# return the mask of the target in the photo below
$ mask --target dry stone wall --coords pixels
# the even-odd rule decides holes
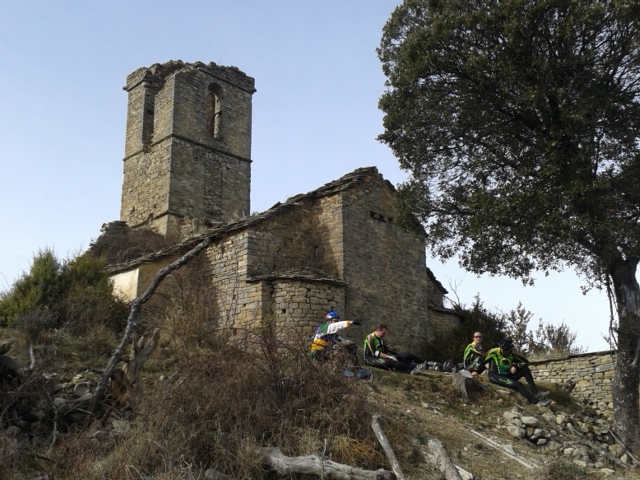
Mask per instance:
[[[608,351],[573,355],[564,358],[531,362],[530,367],[537,381],[563,385],[568,381],[575,382],[575,387],[571,394],[575,397],[586,402],[599,413],[609,416],[613,413],[612,394],[612,383],[616,361],[616,354]]]

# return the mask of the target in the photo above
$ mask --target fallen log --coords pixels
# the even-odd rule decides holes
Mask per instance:
[[[404,476],[398,461],[392,448],[382,429],[380,422],[380,417],[377,413],[373,415],[371,426],[389,461],[392,467],[392,469],[398,480],[404,480]]]
[[[320,477],[325,480],[395,480],[396,478],[393,472],[381,469],[375,471],[365,470],[334,462],[330,460],[324,460],[315,455],[292,457],[285,456],[279,448],[261,448],[259,451],[265,464],[280,475],[290,475],[294,474],[313,475]]]
[[[443,445],[437,438],[431,437],[427,440],[427,445],[429,452],[424,455],[426,460],[440,470],[446,480],[462,480],[457,468],[452,462]]]

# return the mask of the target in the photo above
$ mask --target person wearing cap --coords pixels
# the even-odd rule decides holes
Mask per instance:
[[[473,335],[473,341],[465,348],[463,356],[463,368],[471,372],[476,372],[482,364],[486,353],[482,345],[482,334],[476,331]]]
[[[381,323],[376,326],[375,330],[364,339],[364,359],[366,364],[374,367],[406,373],[415,374],[423,370],[427,367],[427,363],[420,358],[408,352],[397,352],[386,344],[384,340],[388,329],[387,325]]]
[[[334,311],[330,311],[325,315],[323,323],[318,326],[315,333],[311,344],[310,351],[311,357],[317,360],[326,360],[332,351],[339,345],[345,349],[355,360],[354,364],[357,364],[356,349],[355,344],[351,341],[342,337],[337,332],[352,325],[360,325],[360,322],[350,321],[351,320],[340,321],[340,317],[338,313]]]
[[[513,351],[513,340],[508,337],[500,341],[499,346],[488,351],[484,359],[484,363],[475,371],[471,371],[473,376],[479,375],[488,367],[488,374],[490,382],[516,391],[526,398],[529,403],[538,406],[547,406],[551,401],[542,399],[550,393],[548,392],[539,392],[536,386],[531,372],[527,364],[529,363],[527,359]],[[523,377],[531,390],[531,392],[518,380]]]

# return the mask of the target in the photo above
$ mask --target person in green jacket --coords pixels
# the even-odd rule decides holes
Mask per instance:
[[[472,371],[472,376],[480,375],[488,366],[488,374],[490,382],[516,391],[526,398],[530,404],[538,406],[547,406],[551,401],[542,399],[550,393],[548,392],[539,392],[536,386],[526,358],[518,354],[513,351],[513,340],[508,337],[500,341],[499,346],[488,351],[484,359],[484,363],[476,371]],[[527,390],[523,384],[518,380],[524,377],[531,391]]]
[[[364,339],[364,359],[366,364],[373,367],[407,373],[415,374],[425,369],[427,365],[422,359],[408,352],[398,352],[388,346],[384,340],[388,329],[387,325],[381,323],[376,326],[375,330]]]
[[[465,348],[463,356],[463,365],[465,369],[471,372],[476,372],[483,363],[486,353],[481,343],[482,341],[482,334],[476,331],[473,335],[473,341]]]

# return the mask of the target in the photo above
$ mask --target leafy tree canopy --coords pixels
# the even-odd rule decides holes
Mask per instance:
[[[379,139],[388,145],[411,176],[399,198],[406,202],[400,212],[416,214],[425,227],[428,243],[436,255],[447,258],[458,252],[463,267],[477,273],[503,274],[530,281],[532,270],[548,271],[570,265],[596,286],[604,280],[612,285],[617,311],[617,365],[613,385],[615,427],[629,447],[640,450],[640,420],[638,394],[640,386],[640,287],[635,275],[640,256],[640,3],[634,0],[406,0],[394,12],[384,28],[379,53],[389,90],[380,98],[385,130]]]
[[[637,262],[640,257],[640,162],[638,138],[640,131],[639,77],[640,67],[640,3],[628,1],[521,0],[408,0],[398,7],[385,27],[379,53],[389,88],[380,101],[386,131],[378,138],[391,147],[404,169],[411,171],[412,179],[403,187],[412,192],[410,209],[427,225],[428,241],[437,255],[447,258],[458,252],[466,269],[529,279],[533,269],[556,269],[568,262],[595,280],[618,260]]]

